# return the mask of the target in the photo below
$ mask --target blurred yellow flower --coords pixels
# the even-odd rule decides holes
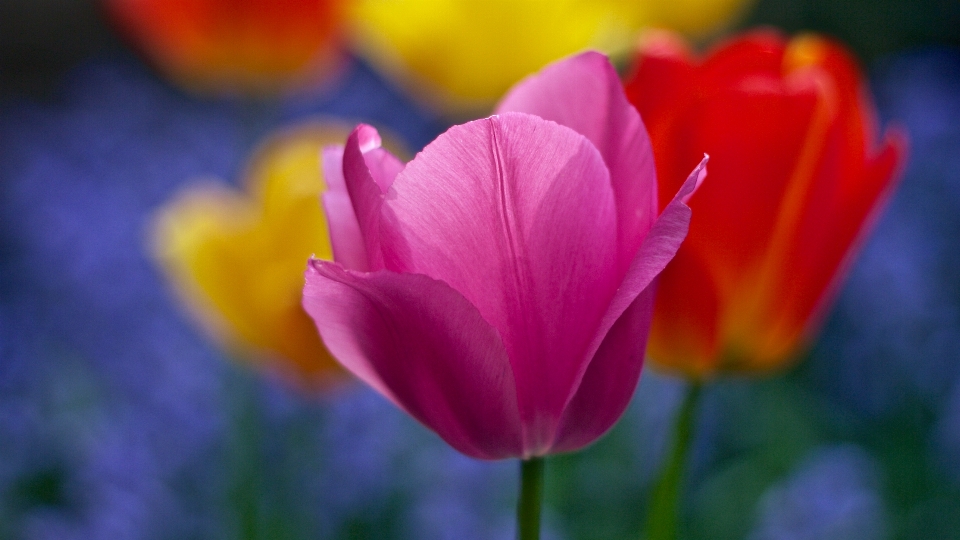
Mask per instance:
[[[408,74],[416,81],[417,89],[427,91],[432,99],[440,99],[449,108],[481,108],[498,98],[515,82],[553,60],[586,48],[594,48],[610,53],[628,50],[637,30],[648,25],[669,27],[697,35],[713,30],[736,13],[748,0],[680,0],[672,3],[659,0],[359,0],[353,6],[354,32],[358,47],[380,67],[402,79]]]
[[[318,196],[326,188],[321,174],[320,151],[325,144],[342,144],[350,132],[346,126],[314,123],[283,132],[269,139],[253,157],[246,176],[247,193],[216,183],[192,186],[182,192],[160,210],[153,221],[151,250],[183,302],[209,332],[232,354],[278,372],[305,388],[317,388],[345,375],[324,347],[311,320],[301,308],[304,269],[310,255],[327,259],[332,256],[326,221]]]

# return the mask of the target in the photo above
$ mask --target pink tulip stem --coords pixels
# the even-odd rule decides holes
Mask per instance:
[[[661,476],[654,487],[647,526],[647,540],[674,540],[678,539],[681,496],[689,450],[693,439],[697,406],[701,393],[701,384],[694,382],[687,387],[686,395],[676,418],[671,450]]]
[[[529,459],[521,461],[521,482],[517,508],[518,540],[540,540],[540,521],[543,484],[544,458],[534,457]]]

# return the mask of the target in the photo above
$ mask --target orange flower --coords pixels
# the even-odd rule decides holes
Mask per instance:
[[[661,276],[648,354],[656,365],[698,379],[722,372],[771,370],[789,362],[818,327],[854,255],[894,185],[905,158],[906,136],[890,130],[879,145],[876,112],[857,64],[840,44],[811,34],[788,41],[774,31],[762,30],[743,35],[717,48],[703,60],[697,59],[677,36],[662,32],[648,34],[639,47],[637,66],[626,84],[628,96],[641,113],[652,138],[661,193],[673,193],[705,152],[710,155],[710,178],[690,202],[694,214],[689,235],[675,259]]]
[[[275,135],[253,158],[247,174],[247,194],[218,183],[190,186],[159,210],[152,228],[152,252],[183,302],[210,333],[234,355],[285,375],[302,388],[318,388],[346,375],[324,347],[309,316],[301,308],[303,269],[310,256],[328,257],[332,255],[326,220],[320,205],[320,193],[326,188],[321,173],[320,152],[323,145],[343,142],[350,130],[335,124],[311,124]]]
[[[342,16],[342,0],[105,0],[106,7],[120,28],[160,69],[190,87],[205,90],[239,90],[256,93],[273,92],[285,86],[309,81],[330,60]]]

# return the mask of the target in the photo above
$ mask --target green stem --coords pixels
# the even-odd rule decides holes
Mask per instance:
[[[239,369],[230,381],[231,412],[233,417],[228,459],[228,467],[232,474],[229,494],[238,526],[237,536],[243,540],[257,540],[262,538],[262,523],[263,517],[258,496],[262,490],[261,458],[260,445],[263,427],[259,405],[255,378],[244,369]]]
[[[654,488],[647,528],[647,540],[676,540],[678,537],[681,491],[683,484],[688,453],[693,437],[695,415],[701,391],[701,384],[694,382],[689,385],[686,395],[676,419],[671,451],[661,475]]]
[[[519,540],[540,540],[540,520],[543,483],[544,459],[540,457],[536,457],[521,461],[521,483],[517,509],[518,533]]]

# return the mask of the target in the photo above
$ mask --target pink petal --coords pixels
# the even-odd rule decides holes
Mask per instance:
[[[600,151],[609,169],[616,199],[619,225],[618,236],[621,270],[625,270],[657,215],[658,207],[656,173],[650,140],[639,114],[626,98],[621,81],[607,57],[597,52],[586,52],[554,63],[516,85],[498,106],[498,112],[516,111],[530,113],[571,128],[587,137]]]
[[[640,377],[653,310],[654,285],[649,285],[635,300],[610,329],[589,365],[577,390],[563,414],[555,443],[550,453],[577,450],[591,443],[611,428],[622,415],[635,391]]]
[[[343,152],[343,176],[363,239],[363,243],[367,256],[367,269],[374,270],[382,268],[382,256],[380,250],[380,209],[383,203],[384,194],[390,187],[397,175],[403,168],[402,162],[380,147],[380,137],[373,127],[361,124],[351,133]]]
[[[589,359],[594,357],[605,343],[609,333],[614,326],[673,258],[688,233],[691,210],[685,203],[703,181],[706,175],[706,165],[709,158],[705,156],[691,174],[654,224],[640,247],[624,279],[610,303],[597,332],[587,351]],[[575,377],[574,392],[569,395],[568,400],[573,400],[588,367],[593,361],[584,364],[584,370]],[[649,332],[649,319],[646,325],[634,338],[645,343]]]
[[[383,193],[387,192],[395,179],[406,165],[385,149],[377,147],[364,152],[364,160],[368,167],[372,176],[377,183]]]
[[[404,163],[394,156],[387,150],[381,148],[382,140],[376,129],[369,125],[361,124],[353,131],[357,137],[358,146],[363,156],[372,177],[383,193],[387,192],[395,178],[404,167]]]
[[[363,239],[343,175],[343,156],[344,148],[340,146],[328,146],[322,150],[323,175],[328,188],[321,196],[323,206],[326,214],[334,260],[351,270],[366,271],[370,268]]]
[[[481,459],[515,457],[521,454],[521,431],[513,373],[502,343],[496,332],[462,296],[445,284],[422,275],[388,272],[358,273],[346,270],[335,263],[311,260],[306,271],[303,306],[314,320],[327,348],[345,367],[434,431],[460,452]]]
[[[516,376],[521,418],[525,426],[524,451],[534,453],[549,446],[574,378],[588,357],[584,353],[617,286],[615,204],[607,170],[600,155],[588,140],[568,128],[525,114],[510,113],[453,127],[424,149],[399,175],[384,203],[381,228],[384,265],[395,272],[421,273],[445,282],[465,296],[501,335]]]

